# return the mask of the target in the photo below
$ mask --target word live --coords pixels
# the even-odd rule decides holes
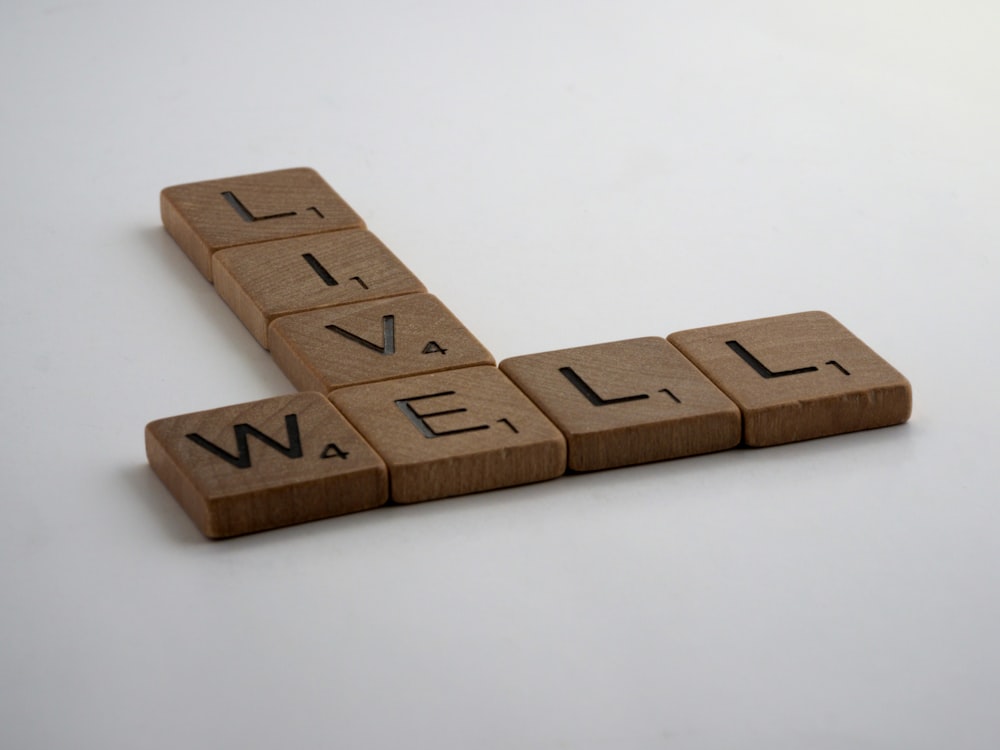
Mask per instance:
[[[222,538],[399,503],[410,503],[557,478],[568,470],[585,472],[725,450],[739,445],[766,446],[903,423],[912,411],[909,381],[833,318],[823,312],[806,312],[510,358],[500,363],[365,225],[363,221],[316,172],[304,167],[169,187],[161,193],[161,214],[166,229],[301,393],[157,420],[146,426],[146,450],[151,467],[206,536]]]

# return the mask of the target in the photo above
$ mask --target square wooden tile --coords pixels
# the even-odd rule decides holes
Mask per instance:
[[[146,426],[146,452],[152,468],[205,535],[212,538],[229,537],[382,506],[388,499],[387,471],[382,460],[321,393],[299,393],[158,420]]]
[[[329,308],[280,317],[270,325],[269,342],[273,358],[295,386],[301,390],[329,391],[345,386],[455,368],[495,363],[492,356],[437,298],[428,294],[412,294],[403,296]]]
[[[364,222],[338,194],[311,168],[297,168],[198,182],[165,188],[161,193],[161,215],[165,228],[208,280],[212,278],[211,256],[221,248],[350,228],[364,228]]]
[[[474,367],[341,389],[330,395],[336,405],[372,444],[389,466],[391,498],[400,503],[410,503],[550,479],[563,475],[566,463],[565,442],[560,432],[522,392],[494,367]]]
[[[399,259],[376,237],[365,229],[337,231],[220,250],[212,258],[215,289],[260,343],[267,348],[267,327],[275,318],[292,313],[405,294],[426,292],[425,287]]]
[[[671,333],[669,340],[713,380],[742,409],[745,443],[752,446],[766,446],[897,424],[907,421],[911,411],[911,388],[908,380],[826,312],[806,312]]]
[[[540,407],[565,435],[568,447],[568,467],[576,471],[592,471],[729,449],[739,444],[741,436],[740,412],[736,405],[669,343],[662,338],[648,337],[516,357],[504,360],[499,368]]]

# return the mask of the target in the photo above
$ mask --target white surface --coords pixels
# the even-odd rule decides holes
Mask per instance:
[[[3,221],[0,589],[0,744],[5,748],[370,748],[991,748],[1000,744],[1000,544],[996,483],[1000,162],[1000,5],[987,2],[311,3],[38,3],[6,2],[0,32],[0,199]],[[146,465],[141,432],[149,419],[289,392],[291,386],[158,225],[158,191],[171,184],[300,165],[314,166],[498,358],[814,308],[830,311],[912,380],[915,412],[908,426],[758,451],[742,450],[326,521],[219,543],[205,542]]]

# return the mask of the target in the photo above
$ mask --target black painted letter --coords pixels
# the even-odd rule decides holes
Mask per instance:
[[[251,222],[295,216],[297,212],[293,211],[282,212],[274,214],[262,216],[255,216],[236,196],[232,191],[225,191],[220,194],[245,222]]]
[[[284,416],[289,445],[286,447],[246,422],[234,426],[234,431],[238,455],[232,454],[196,433],[190,433],[185,436],[196,444],[239,469],[251,468],[251,461],[248,442],[248,436],[253,436],[270,447],[291,459],[301,458],[303,454],[297,417],[294,413]]]
[[[334,286],[339,285],[337,281],[312,253],[306,253],[301,256],[308,263],[311,268],[327,286]]]
[[[468,412],[467,408],[460,408],[428,413],[419,413],[412,407],[411,402],[444,396],[454,395],[455,391],[446,391],[437,393],[401,399],[394,402],[415,427],[427,438],[431,438],[489,429],[489,425],[483,424],[464,428],[441,431],[436,431],[427,423],[427,419],[434,417]]]
[[[639,394],[609,399],[605,399],[600,396],[570,367],[563,367],[558,370],[581,394],[585,396],[590,403],[595,406],[604,406],[613,404],[631,402],[650,398],[647,394]]]
[[[383,344],[380,346],[335,325],[327,325],[326,328],[370,349],[383,355],[391,355],[395,353],[394,325],[394,315],[387,315],[382,317],[383,327]]]
[[[794,375],[818,371],[817,367],[811,366],[781,371],[772,371],[768,368],[738,342],[733,339],[724,343],[732,350],[757,373],[763,378],[768,379]]]

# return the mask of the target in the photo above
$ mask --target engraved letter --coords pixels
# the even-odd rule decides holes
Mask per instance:
[[[246,207],[236,196],[232,191],[225,191],[220,194],[245,222],[251,222],[288,217],[297,215],[295,211],[289,211],[263,216],[256,216],[246,208]]]
[[[650,397],[646,394],[638,394],[610,399],[605,399],[600,396],[570,367],[563,367],[558,370],[581,394],[585,396],[590,403],[595,406],[601,406],[647,399]]]
[[[731,349],[756,372],[763,378],[768,379],[793,375],[817,371],[817,367],[811,366],[781,371],[772,371],[768,368],[738,342],[734,340],[726,341],[726,345]]]
[[[289,445],[286,447],[246,422],[234,426],[234,432],[238,455],[232,454],[196,433],[190,433],[185,436],[196,444],[239,469],[251,468],[251,461],[248,442],[248,436],[253,436],[270,447],[291,459],[301,458],[303,454],[297,417],[294,413],[284,416]]]
[[[337,281],[312,253],[306,253],[301,256],[308,263],[311,268],[327,286],[334,286],[339,285]]]
[[[383,327],[383,344],[380,346],[335,325],[327,325],[326,328],[343,336],[348,339],[364,346],[383,355],[391,355],[395,353],[394,325],[394,315],[387,315],[382,317]]]
[[[436,431],[427,423],[427,419],[434,417],[468,412],[467,408],[460,408],[428,413],[419,413],[412,407],[411,402],[444,396],[455,395],[454,390],[396,400],[395,403],[417,429],[427,438],[431,438],[489,429],[489,425],[484,424],[463,428],[440,431]]]

